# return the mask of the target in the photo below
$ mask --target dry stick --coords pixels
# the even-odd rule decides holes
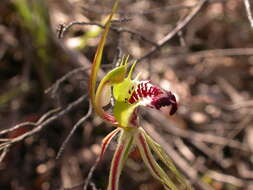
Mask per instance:
[[[177,4],[173,5],[168,5],[161,7],[159,7],[147,10],[139,11],[120,11],[122,10],[117,11],[117,14],[127,16],[141,15],[150,14],[154,14],[159,11],[159,12],[164,11],[176,11],[182,9],[189,9],[194,7],[197,5],[188,5],[180,4]],[[98,14],[109,14],[111,12],[110,10],[106,11],[100,10],[102,9],[95,9],[95,11],[93,7],[92,9],[86,7],[82,7],[83,10],[85,11],[92,12]],[[225,2],[227,0],[209,0],[209,3]]]
[[[74,21],[66,25],[60,24],[60,29],[57,29],[59,38],[63,38],[65,34],[69,29],[75,25],[94,25],[99,27],[104,28],[104,25],[98,23],[92,22],[84,22]],[[116,32],[117,33],[128,33],[134,36],[136,36],[140,38],[142,40],[147,42],[156,47],[159,45],[156,43],[144,36],[142,34],[135,31],[133,31],[129,29],[121,28],[111,27],[112,31]]]
[[[143,15],[148,14],[154,14],[155,12],[162,11],[173,11],[181,9],[188,9],[194,7],[194,5],[188,6],[190,5],[178,4],[176,5],[171,5],[155,8],[149,10],[139,11],[121,11],[117,11],[117,14],[127,16]],[[92,12],[99,14],[109,14],[111,11],[96,10],[85,7],[83,7],[81,8],[85,11]]]
[[[94,172],[94,171],[96,168],[99,162],[100,158],[99,156],[98,156],[95,162],[91,168],[89,172],[86,180],[85,181],[83,188],[83,190],[87,190],[88,185],[90,182],[92,176]]]
[[[176,27],[170,32],[162,39],[158,42],[158,46],[152,49],[144,55],[137,60],[140,61],[141,61],[152,55],[158,50],[162,47],[166,45],[169,40],[170,40],[177,35],[178,32],[180,31],[189,24],[192,19],[199,13],[201,9],[208,0],[200,0],[198,4],[196,6],[191,12],[182,22],[178,23]]]
[[[0,131],[0,135],[2,135],[10,132],[22,127],[30,125],[36,126],[36,123],[32,122],[25,122],[18,124],[14,126],[9,129],[7,129]]]
[[[73,75],[78,73],[82,71],[85,71],[91,68],[89,67],[79,67],[81,68],[77,68],[73,70],[72,70],[60,78],[51,86],[45,90],[45,92],[46,94],[50,92],[51,90],[52,97],[55,97],[55,95],[57,91],[58,90],[60,85],[70,77]]]
[[[170,122],[164,115],[159,114],[156,112],[152,110],[148,110],[147,113],[148,113],[148,117],[154,121],[156,121],[159,125],[163,126],[163,129],[174,135],[186,138],[192,141],[196,141],[210,143],[214,144],[228,146],[237,149],[242,150],[247,152],[249,150],[246,148],[240,143],[238,141],[232,140],[228,142],[228,139],[220,136],[210,134],[206,134],[197,132],[191,130],[187,130],[174,126],[174,123]]]
[[[244,117],[240,122],[239,124],[234,127],[232,131],[228,132],[228,134],[226,136],[227,140],[227,144],[233,140],[241,131],[246,129],[252,121],[252,116],[250,113]],[[224,145],[222,145],[215,151],[217,152],[221,151],[224,147]]]
[[[62,190],[72,190],[80,187],[85,183],[83,182],[80,183],[75,185],[71,187],[66,188],[62,188]]]
[[[96,183],[90,182],[90,186],[92,187],[92,190],[98,190],[95,184]]]
[[[9,150],[9,146],[6,146],[8,147],[4,148],[0,156],[0,163],[1,163]]]
[[[233,87],[234,86],[230,84],[225,78],[221,77],[218,77],[220,78],[216,78],[218,79],[216,80],[219,85],[224,92],[229,96],[233,103],[236,103],[244,101],[244,97]]]
[[[83,185],[83,190],[87,190],[88,186],[89,183],[92,187],[92,182],[90,181],[95,169],[96,169],[97,166],[99,162],[99,158],[98,156],[95,162],[91,168],[90,169],[86,180],[85,181],[85,182],[80,183],[68,188],[63,188],[63,190],[71,190],[82,187]]]
[[[253,54],[253,48],[231,48],[229,49],[221,49],[207,50],[199,51],[195,53],[184,53],[172,55],[168,55],[171,57],[181,57],[196,58],[208,58],[215,57],[232,56],[252,56]]]
[[[207,175],[214,179],[218,181],[220,181],[224,183],[228,183],[233,184],[233,185],[238,187],[242,187],[246,185],[245,181],[242,180],[233,176],[217,172],[218,171],[208,170],[207,171]]]
[[[177,148],[177,150],[181,153],[179,154],[183,155],[186,160],[188,160],[188,162],[193,163],[193,162],[196,158],[195,154],[192,151],[183,141],[180,137],[174,137],[173,136],[172,141]]]
[[[251,26],[253,29],[253,18],[252,14],[249,0],[244,0],[244,4],[246,9],[247,16]]]
[[[45,119],[54,113],[60,110],[60,108],[56,108],[56,109],[51,110],[42,115],[38,121],[36,123],[32,122],[24,122],[16,125],[8,129],[7,129],[0,131],[0,135],[2,135],[10,132],[25,126],[35,126],[35,127],[42,123]],[[7,141],[11,139],[9,139],[4,140]]]
[[[223,158],[221,154],[214,154],[216,153],[213,149],[209,147],[203,142],[192,141],[191,143],[198,149],[202,152],[213,161],[222,168],[224,169],[228,168],[232,164],[230,160],[226,159]]]
[[[74,126],[64,141],[61,146],[57,154],[56,159],[56,160],[59,159],[62,154],[62,153],[64,150],[71,137],[78,127],[91,115],[92,111],[92,106],[90,102],[89,103],[89,109],[86,115],[81,118]]]
[[[58,119],[70,111],[75,107],[83,102],[87,96],[87,94],[80,97],[75,101],[69,104],[66,108],[54,115],[50,117],[38,125],[33,129],[32,130],[25,133],[15,138],[11,139],[7,142],[2,144],[0,144],[0,150],[12,145],[25,139],[37,133],[43,129],[43,127],[49,124]]]

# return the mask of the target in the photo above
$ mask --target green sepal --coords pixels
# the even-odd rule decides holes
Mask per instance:
[[[187,183],[187,181],[183,176],[177,169],[175,165],[174,165],[172,160],[171,160],[167,154],[160,145],[156,142],[142,129],[142,131],[146,138],[148,144],[151,148],[156,154],[159,158],[170,170],[173,174],[174,178],[175,176],[178,182],[181,186],[182,189],[193,190],[191,186]]]
[[[124,101],[129,99],[131,95],[132,90],[135,88],[135,82],[133,81],[129,78],[125,78],[124,81],[118,84],[113,85],[113,95],[116,101]]]

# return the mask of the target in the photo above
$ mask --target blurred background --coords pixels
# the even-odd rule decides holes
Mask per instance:
[[[179,107],[178,113],[171,117],[167,108],[159,112],[152,110],[142,110],[142,125],[167,151],[177,166],[197,190],[253,190],[253,42],[253,32],[246,11],[243,0],[138,0],[122,0],[105,48],[102,65],[104,73],[113,68],[118,57],[123,54],[129,54],[131,59],[139,60],[135,72],[142,72],[141,78],[151,80],[165,89],[173,91],[177,96]],[[56,159],[57,152],[75,124],[88,112],[87,83],[89,68],[97,47],[103,24],[110,11],[113,0],[0,0],[0,131],[24,122],[37,122],[1,134],[0,186],[0,190],[40,190],[83,189],[83,184],[100,151],[100,144],[103,137],[113,129],[93,114],[77,129],[63,151],[60,158]],[[163,187],[152,177],[141,161],[139,154],[135,151],[131,155],[121,176],[120,189],[159,190]],[[87,189],[106,189],[110,165],[115,146],[112,144],[103,160],[97,167]],[[11,139],[16,139],[36,128],[37,131],[2,149],[4,143]],[[64,26],[74,21],[84,22],[73,26],[65,30]],[[39,128],[40,122],[46,118],[53,119]],[[49,111],[56,108],[60,108],[44,118],[40,118]],[[175,32],[175,28],[181,25],[182,29]],[[191,19],[189,23],[185,22],[187,18]]]

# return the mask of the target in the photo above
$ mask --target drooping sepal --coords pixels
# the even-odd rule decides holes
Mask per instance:
[[[139,128],[138,131],[139,131],[136,135],[136,143],[139,150],[142,158],[145,164],[150,171],[153,177],[160,181],[164,186],[166,190],[179,190],[177,187],[169,177],[166,173],[159,165],[156,161],[154,157],[151,152],[151,151],[147,142],[146,136],[144,134],[144,130],[143,130]]]
[[[103,101],[102,103],[100,98],[100,102],[96,101],[96,88],[97,74],[101,64],[101,61],[104,47],[106,40],[110,27],[112,18],[117,9],[119,1],[120,0],[116,0],[113,6],[112,11],[105,25],[105,28],[101,38],[99,42],[97,50],[92,64],[90,77],[89,82],[89,93],[91,100],[92,105],[96,112],[100,117],[113,124],[116,124],[116,121],[114,120],[114,116],[113,116],[106,112],[102,109]],[[107,87],[106,84],[107,83],[103,83],[100,88],[100,95],[103,91],[104,93],[104,88]]]
[[[117,135],[120,130],[119,128],[118,128],[114,130],[105,137],[102,142],[101,151],[99,157],[99,161],[101,161],[104,155],[105,151],[106,151],[108,146],[114,137]]]
[[[143,135],[144,135],[148,145],[154,152],[158,157],[168,168],[174,177],[178,185],[179,188],[183,190],[193,190],[191,186],[187,183],[187,181],[183,176],[177,169],[173,162],[166,153],[161,146],[157,143],[141,128],[139,129],[142,130]]]
[[[119,139],[118,140],[118,144],[116,150],[114,154],[110,171],[109,179],[109,183],[107,189],[108,190],[118,190],[119,182],[119,178],[123,167],[125,163],[129,153],[131,150],[133,143],[133,135],[130,133],[122,129],[121,130],[121,135]]]

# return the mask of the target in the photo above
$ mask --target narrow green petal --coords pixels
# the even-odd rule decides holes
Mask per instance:
[[[168,156],[161,146],[157,143],[142,129],[139,130],[142,130],[147,140],[147,142],[151,148],[157,155],[162,162],[168,167],[177,180],[181,187],[181,189],[193,190],[192,189],[192,187],[188,184],[186,180],[180,172],[178,171],[173,163],[173,162]]]
[[[117,9],[119,1],[120,0],[116,0],[113,7],[112,12],[109,17],[105,25],[105,28],[99,43],[94,59],[92,64],[91,73],[89,81],[89,92],[91,100],[92,105],[94,108],[96,112],[97,112],[99,108],[96,107],[95,98],[95,91],[97,78],[97,74],[100,67],[103,51],[105,43],[109,30],[111,23],[112,18]],[[99,112],[101,113],[97,113],[101,116],[101,114],[104,112]]]
[[[175,190],[179,190],[175,184],[173,182],[168,176],[166,173],[159,165],[152,154],[146,139],[145,135],[143,134],[143,130],[139,130],[139,133],[137,134],[136,143],[140,152],[144,162],[150,171],[153,176],[160,181],[161,181],[164,186],[168,189]]]
[[[119,180],[120,175],[128,155],[131,149],[133,142],[133,138],[132,134],[122,129],[121,130],[121,135],[118,141],[118,144],[115,152],[114,155],[111,166],[109,178],[109,183],[107,189],[108,190],[118,190]]]
[[[105,152],[108,146],[117,133],[122,129],[119,128],[117,128],[114,130],[105,137],[102,142],[101,151],[99,157],[99,161],[102,159]]]

